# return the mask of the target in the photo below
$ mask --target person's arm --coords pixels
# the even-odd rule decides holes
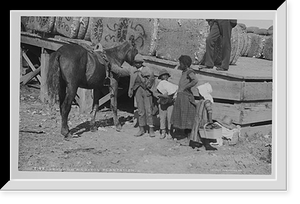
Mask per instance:
[[[212,111],[213,113],[212,109],[212,105],[211,101],[207,100],[205,100],[204,104],[207,111],[208,121],[209,123],[213,123],[212,116]]]
[[[160,93],[158,89],[159,83],[156,79],[154,83],[154,88],[152,90],[153,96],[157,98],[158,98],[162,95],[161,92]]]
[[[198,80],[194,72],[192,71],[188,74],[188,79],[189,77],[190,81],[186,86],[186,88],[190,88],[196,85],[197,85],[198,81]]]
[[[119,67],[117,64],[113,63],[111,65],[111,71],[121,77],[129,76],[131,72],[131,69],[134,69],[134,67]]]

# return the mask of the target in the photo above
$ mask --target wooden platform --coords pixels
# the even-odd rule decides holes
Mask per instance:
[[[242,127],[242,137],[246,136],[251,133],[270,134],[272,127],[272,99],[273,85],[272,81],[273,69],[272,61],[254,58],[240,57],[237,62],[237,65],[230,66],[229,71],[225,72],[218,71],[211,69],[199,69],[199,65],[194,65],[190,66],[195,70],[199,82],[192,90],[196,100],[198,99],[199,95],[196,87],[207,82],[211,83],[213,90],[212,95],[215,102],[213,105],[213,119],[223,118],[226,115],[231,117],[234,123]],[[169,80],[177,85],[181,75],[181,71],[176,69],[178,63],[155,58],[150,56],[144,56],[146,63],[154,72],[157,76],[160,70],[164,68],[168,70],[171,75]]]

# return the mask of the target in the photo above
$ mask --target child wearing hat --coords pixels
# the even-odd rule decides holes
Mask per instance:
[[[153,73],[150,68],[143,65],[144,59],[140,54],[136,54],[134,61],[135,69],[131,70],[130,77],[130,81],[129,85],[128,96],[131,97],[135,95],[138,111],[138,115],[139,131],[133,136],[139,137],[145,134],[145,126],[148,125],[149,127],[149,137],[155,137],[155,134],[153,122],[153,111],[152,107],[153,107],[152,101],[153,99],[152,95],[152,90],[155,78]]]
[[[160,122],[160,129],[161,134],[160,139],[164,139],[167,135],[167,139],[171,139],[171,117],[173,109],[174,104],[174,100],[176,97],[178,86],[168,81],[170,75],[166,69],[162,69],[159,73],[158,79],[162,80],[158,83],[157,88],[157,92],[156,97],[158,97],[159,110]],[[167,120],[167,125],[168,131],[166,131],[166,122]]]

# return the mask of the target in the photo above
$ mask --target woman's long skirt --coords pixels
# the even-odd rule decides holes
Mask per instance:
[[[183,129],[192,129],[195,117],[196,110],[196,106],[195,102],[194,97],[191,93],[182,92],[178,92],[177,97],[175,101],[173,110],[171,118],[171,124],[172,124],[174,128]]]

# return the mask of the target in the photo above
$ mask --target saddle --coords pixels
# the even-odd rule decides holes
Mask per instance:
[[[98,59],[100,63],[105,65],[106,67],[106,74],[107,78],[109,78],[111,73],[111,64],[108,58],[107,57],[106,53],[101,44],[99,43],[95,46],[93,47],[89,45],[82,43],[84,44],[79,44],[84,48],[90,53]]]

